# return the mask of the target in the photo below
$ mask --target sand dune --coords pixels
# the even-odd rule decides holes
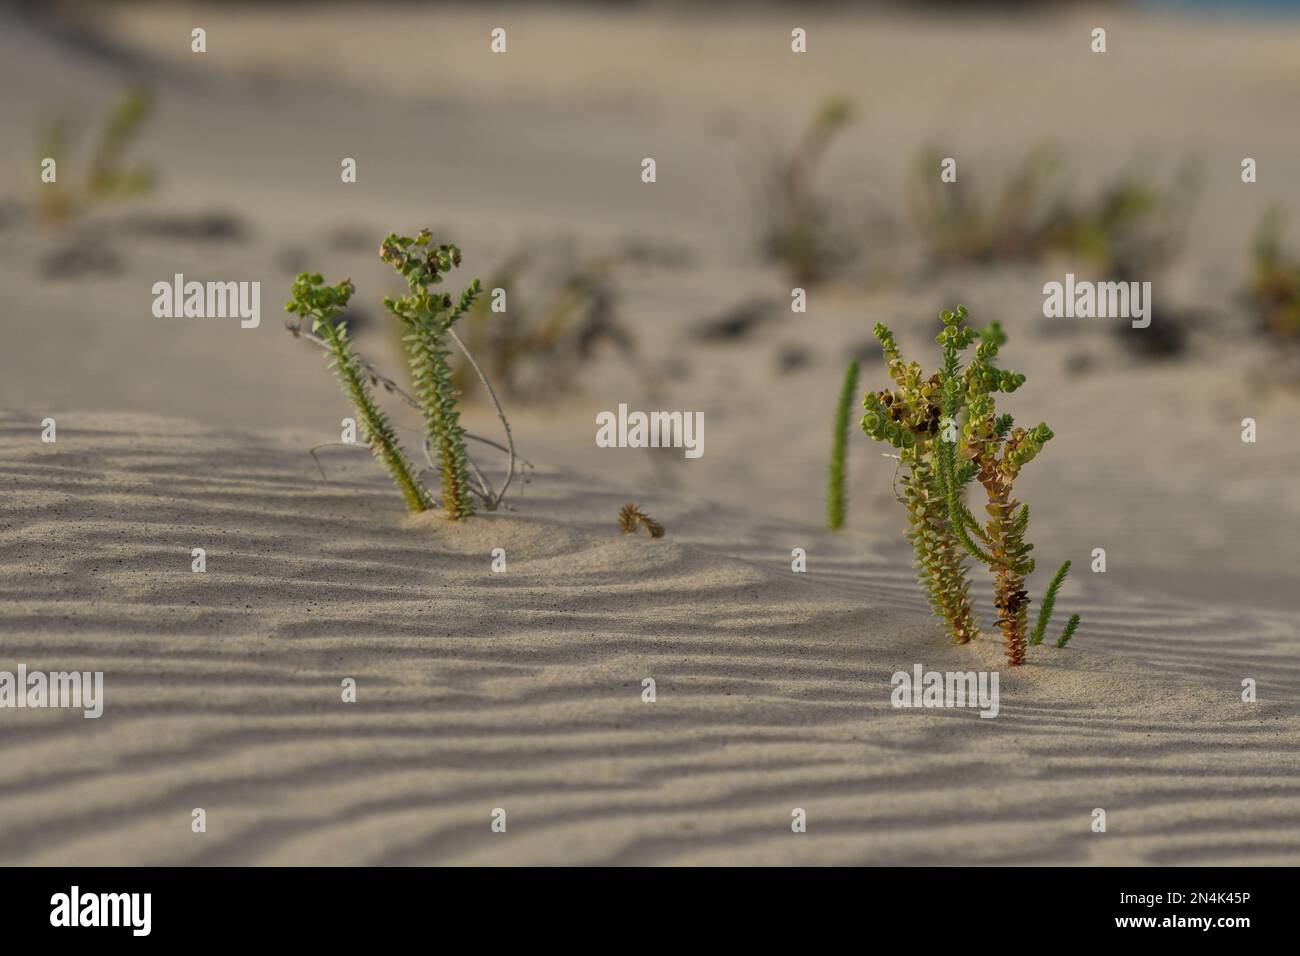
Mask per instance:
[[[1,668],[104,670],[107,704],[99,721],[61,710],[8,710],[0,727],[0,862],[24,864],[661,863],[1300,863],[1300,735],[1293,625],[1280,614],[1224,612],[1086,583],[1061,599],[1088,620],[1075,649],[1036,648],[1027,667],[1003,674],[1001,715],[985,721],[972,710],[896,710],[889,705],[889,674],[919,662],[938,670],[1000,667],[996,641],[950,648],[919,601],[905,555],[892,539],[818,534],[705,502],[642,501],[670,529],[665,540],[620,537],[614,519],[627,490],[543,465],[510,513],[477,517],[461,525],[405,518],[383,474],[363,455],[331,459],[332,481],[322,483],[298,436],[218,431],[162,417],[63,414],[56,445],[42,445],[31,415],[0,417],[0,595],[5,601]],[[789,571],[791,547],[808,548],[808,574]],[[1240,679],[1259,680],[1260,702],[1240,703]],[[208,571],[190,572],[190,548],[207,548]],[[341,678],[357,679],[358,703],[340,701]],[[1108,833],[1089,831],[1094,807],[1108,810]],[[808,811],[808,833],[790,832],[794,807]],[[208,832],[191,833],[192,808],[207,810]],[[508,571],[490,572],[493,547],[506,548]],[[657,702],[641,702],[642,678],[657,680]],[[507,833],[489,831],[496,807],[507,810]]]
[[[0,670],[103,670],[108,701],[97,721],[70,710],[0,709],[0,864],[935,863],[1300,864],[1300,690],[1294,358],[1257,334],[1243,295],[1252,232],[1267,208],[1300,204],[1300,186],[1283,171],[1300,144],[1286,117],[1297,72],[1294,23],[1221,22],[1107,8],[1112,50],[1101,59],[1087,49],[1094,12],[1000,17],[800,9],[811,55],[787,54],[790,11],[555,8],[439,8],[120,3],[0,10],[0,126],[0,239],[7,352],[0,426]],[[465,273],[487,279],[520,248],[546,252],[539,269],[623,250],[612,285],[634,352],[601,351],[573,370],[570,395],[505,394],[521,449],[540,466],[506,511],[453,524],[406,517],[386,477],[362,450],[326,450],[327,482],[307,454],[350,410],[318,353],[279,328],[279,306],[300,269],[356,279],[358,348],[392,375],[402,367],[379,299],[402,285],[374,252],[383,234],[429,226],[466,249]],[[1057,607],[1085,618],[1071,648],[1036,647],[1027,667],[1001,671],[1000,714],[892,708],[890,677],[897,670],[1000,670],[997,640],[950,647],[918,590],[886,459],[854,429],[849,453],[849,532],[820,532],[832,400],[849,356],[863,359],[862,389],[885,383],[870,327],[886,321],[910,357],[932,361],[936,312],[959,302],[1008,328],[1007,362],[1032,383],[1005,402],[1019,423],[1049,422],[1058,435],[1016,489],[1034,507],[1035,599],[1059,560],[1076,562]],[[943,145],[974,183],[995,183],[1038,142],[1065,149],[1070,190],[1088,196],[1149,151],[1160,176],[1186,158],[1206,171],[1185,249],[1157,281],[1158,325],[1187,326],[1186,354],[1153,362],[1117,326],[1045,320],[1042,283],[1077,270],[1072,258],[934,268],[908,212],[903,184],[920,146]],[[858,114],[828,155],[816,189],[860,217],[861,260],[790,313],[791,280],[757,251],[766,149],[786,150],[830,94],[849,95]],[[136,82],[158,92],[158,113],[129,155],[160,173],[158,191],[52,227],[37,214],[33,168],[42,122],[73,106],[87,123]],[[612,452],[593,443],[593,415],[622,405],[703,413],[708,454]],[[162,321],[150,311],[152,284],[175,275],[262,283],[262,323]],[[667,538],[621,537],[614,518],[630,498],[668,525]],[[764,317],[734,336],[700,333],[753,307]],[[210,52],[196,57],[185,39],[196,22],[209,31]],[[469,397],[464,422],[485,430],[495,415]],[[510,55],[489,53],[488,29],[509,26]],[[545,291],[522,280],[509,294],[537,309]],[[638,177],[643,156],[660,161],[653,190]],[[393,407],[395,427],[420,430],[419,414]],[[41,444],[38,422],[57,417],[58,443]],[[85,159],[75,150],[59,174],[76,182]],[[340,182],[343,156],[358,159],[358,182]],[[1259,159],[1259,182],[1240,180],[1245,155]],[[1107,574],[1087,569],[1096,547],[1108,551]],[[794,547],[807,549],[808,573],[791,573]],[[1242,679],[1258,681],[1259,702],[1241,702]],[[795,807],[808,812],[807,833],[790,832]],[[1094,807],[1107,810],[1107,833],[1092,833]],[[1258,422],[1258,442],[1240,440],[1245,417]],[[343,679],[357,680],[358,702],[341,701]],[[193,809],[207,811],[207,833],[191,832]],[[508,570],[491,571],[492,549],[506,549]],[[490,831],[494,808],[507,811],[506,833]]]

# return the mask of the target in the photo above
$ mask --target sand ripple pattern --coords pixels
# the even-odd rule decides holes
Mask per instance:
[[[331,482],[322,484],[304,450],[312,438],[221,433],[165,418],[61,414],[57,445],[39,443],[38,415],[0,415],[0,668],[104,670],[107,701],[101,720],[59,710],[0,710],[0,862],[14,864],[1300,863],[1300,669],[1294,623],[1264,612],[1175,602],[1150,591],[1083,575],[1060,603],[1088,619],[1076,650],[1038,649],[1031,666],[1002,675],[1002,716],[982,721],[973,710],[893,710],[888,676],[919,661],[930,669],[998,668],[996,642],[952,649],[929,620],[896,541],[826,534],[693,502],[643,501],[670,529],[663,541],[619,537],[613,519],[627,491],[544,467],[509,514],[476,517],[461,527],[403,518],[398,498],[364,454],[336,457]],[[1260,703],[1239,702],[1241,678],[1258,679]],[[808,574],[790,573],[790,548],[808,549]],[[190,572],[190,548],[207,548],[207,573]],[[359,702],[340,702],[341,678],[357,679]],[[1108,833],[1090,833],[1092,808],[1108,810]],[[208,833],[190,832],[192,808],[207,810]],[[790,833],[794,807],[808,811],[808,833]],[[492,548],[506,548],[508,572],[490,572]],[[642,678],[656,679],[658,702],[641,702]],[[506,834],[488,828],[495,807],[508,811]]]

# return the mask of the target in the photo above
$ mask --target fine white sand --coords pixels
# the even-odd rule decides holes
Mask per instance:
[[[7,864],[255,863],[1294,863],[1299,861],[1295,639],[1289,619],[1263,612],[1246,615],[1092,587],[1061,600],[1088,620],[1075,649],[1034,648],[1028,667],[1001,671],[1001,715],[988,721],[972,710],[892,709],[889,676],[918,662],[937,670],[999,669],[997,641],[950,647],[918,601],[904,552],[863,535],[833,536],[678,500],[641,502],[669,527],[664,540],[620,536],[614,519],[624,496],[597,481],[541,467],[512,512],[467,520],[407,519],[385,476],[359,451],[324,484],[301,443],[288,436],[215,431],[167,418],[71,413],[60,420],[57,444],[42,445],[30,417],[6,415],[0,428],[0,475],[6,504],[0,538],[4,657],[41,670],[104,670],[107,706],[97,721],[63,710],[7,710],[0,717],[0,856]],[[1260,702],[1240,703],[1239,679],[1259,680]],[[791,573],[789,550],[807,548],[808,572]],[[190,571],[190,548],[207,548],[207,572]],[[808,811],[808,833],[790,832],[792,809]],[[342,678],[356,678],[358,702],[341,702]],[[207,833],[190,832],[194,807],[207,810]],[[1092,810],[1107,810],[1107,833],[1091,833]],[[494,808],[507,811],[506,834],[489,831]],[[493,574],[490,552],[504,547],[508,570]],[[641,701],[645,677],[657,681],[657,702]]]

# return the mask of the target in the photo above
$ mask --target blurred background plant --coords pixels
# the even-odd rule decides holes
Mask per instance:
[[[934,265],[1034,259],[1043,253],[1051,213],[1049,192],[1061,168],[1056,149],[1044,145],[1029,151],[1001,182],[986,188],[982,184],[985,177],[961,169],[955,182],[943,182],[939,177],[945,154],[931,145],[916,152],[905,188],[909,213]]]
[[[1147,166],[1138,163],[1102,185],[1098,191],[1081,201],[1058,200],[1049,217],[1044,242],[1046,248],[1078,255],[1109,279],[1124,281],[1148,280],[1180,251],[1186,238],[1188,222],[1199,190],[1199,168],[1194,162],[1184,163],[1163,186]]]
[[[1273,338],[1292,344],[1300,343],[1300,260],[1282,246],[1282,235],[1288,217],[1281,208],[1274,206],[1260,220],[1253,239],[1248,296],[1258,327]]]
[[[511,397],[526,397],[532,401],[554,400],[578,388],[581,366],[597,358],[603,346],[609,345],[625,359],[634,354],[634,341],[617,314],[613,272],[621,257],[580,258],[567,256],[557,263],[530,251],[515,251],[485,280],[485,292],[461,321],[460,335],[499,390]],[[464,360],[454,363],[454,382],[464,395],[472,396],[480,384],[473,371]],[[493,312],[496,288],[505,290],[505,310]]]
[[[87,208],[99,202],[144,194],[156,186],[156,174],[152,168],[142,165],[128,167],[124,165],[124,155],[137,138],[153,111],[153,95],[146,87],[136,87],[124,93],[113,108],[90,152],[84,175],[73,177],[72,157],[82,131],[81,123],[75,114],[64,111],[39,124],[37,138],[38,164],[48,158],[55,161],[56,181],[40,183],[37,206],[42,221],[55,226],[64,225]]]
[[[910,215],[933,263],[941,265],[1003,261],[1036,261],[1055,251],[1076,256],[1106,278],[1132,280],[1162,266],[1181,248],[1199,177],[1195,166],[1186,163],[1168,186],[1162,186],[1146,167],[1136,164],[1084,197],[1071,197],[1063,184],[1067,169],[1056,146],[1042,145],[1030,150],[999,182],[989,183],[982,176],[963,171],[955,182],[940,181],[941,151],[929,146],[916,153],[906,190]]]
[[[853,110],[849,100],[839,95],[828,99],[821,105],[790,152],[784,155],[768,155],[761,158],[759,204],[763,219],[761,229],[761,250],[766,259],[780,264],[792,280],[804,287],[816,284],[852,259],[860,249],[860,241],[840,215],[842,205],[817,190],[813,184],[831,144],[852,120]]]
[[[915,156],[906,189],[909,211],[932,265],[939,267],[966,264],[987,266],[1000,262],[1038,262],[1051,257],[1064,257],[1074,269],[1100,281],[1152,281],[1169,266],[1183,246],[1201,178],[1198,164],[1186,161],[1171,177],[1159,177],[1148,162],[1137,161],[1090,192],[1078,195],[1066,188],[1069,172],[1056,147],[1044,144],[1029,151],[1000,181],[991,184],[978,174],[961,173],[953,183],[939,179],[943,154],[935,147],[922,148]],[[1164,300],[1150,327],[1135,335],[1126,327],[1116,326],[1114,334],[1128,352],[1141,359],[1166,359],[1183,353],[1196,315],[1170,307]]]

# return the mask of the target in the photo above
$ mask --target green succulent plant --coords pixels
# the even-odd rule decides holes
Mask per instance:
[[[453,521],[473,513],[469,464],[457,403],[458,391],[454,384],[447,341],[452,326],[469,309],[481,288],[475,278],[456,300],[434,289],[451,269],[460,265],[461,254],[457,245],[433,245],[431,233],[426,228],[412,238],[389,233],[381,245],[380,256],[406,279],[411,293],[395,298],[384,298],[383,305],[403,324],[403,336],[415,392],[422,406],[426,427],[436,449],[444,510]]]
[[[304,329],[301,322],[285,321],[289,332],[327,350],[349,397],[358,408],[367,441],[395,479],[412,512],[441,507],[453,521],[475,512],[474,498],[489,512],[500,508],[515,478],[534,467],[517,453],[510,424],[487,375],[452,327],[470,309],[481,287],[475,278],[456,300],[433,289],[462,258],[456,245],[434,245],[428,229],[411,238],[390,234],[381,245],[380,256],[407,279],[410,294],[382,300],[399,321],[416,395],[410,394],[352,348],[345,323],[336,319],[355,291],[350,281],[324,287],[320,274],[301,273],[285,310],[312,321],[312,328]],[[461,426],[457,402],[458,394],[448,361],[448,340],[458,348],[493,405],[504,434],[504,443],[466,432]],[[414,471],[381,409],[373,401],[372,386],[379,386],[421,414],[425,424],[423,451],[428,465],[440,475],[440,498],[433,497],[420,481],[423,471]],[[506,474],[499,489],[466,451],[466,438],[508,455]]]
[[[1052,581],[1033,635],[1027,632],[1029,597],[1024,582],[1035,566],[1026,537],[1030,509],[1014,498],[1013,485],[1022,468],[1036,457],[1054,435],[1044,422],[1031,429],[1016,427],[1010,414],[998,414],[994,394],[1014,392],[1025,383],[1024,375],[995,367],[994,360],[1006,338],[998,322],[979,330],[965,324],[966,308],[941,313],[944,328],[936,340],[943,350],[941,370],[926,377],[918,363],[904,361],[891,331],[879,323],[875,328],[896,388],[866,393],[862,428],[868,436],[897,448],[909,524],[908,537],[915,549],[921,582],[937,615],[944,619],[955,641],[962,644],[976,636],[977,624],[970,602],[964,557],[969,554],[985,564],[994,578],[994,602],[1008,662],[1014,667],[1023,662],[1027,646],[1041,642],[1057,592],[1070,566],[1066,561]],[[963,501],[963,490],[973,480],[985,488],[987,521],[980,523]],[[1075,616],[1057,644],[1063,647],[1079,624]],[[973,360],[963,369],[962,353],[978,341]]]
[[[411,512],[423,512],[433,507],[433,502],[416,475],[385,413],[375,402],[371,390],[370,378],[362,362],[351,347],[346,322],[335,320],[356,290],[348,278],[334,285],[325,285],[322,275],[303,272],[293,283],[290,300],[285,307],[286,311],[311,320],[311,332],[323,340],[331,357],[331,366],[358,413],[363,436],[377,459],[387,468]]]
[[[881,323],[873,328],[886,357],[889,373],[896,387],[865,394],[861,427],[869,437],[893,446],[898,451],[900,500],[906,507],[908,526],[906,534],[915,552],[919,580],[936,615],[943,620],[954,643],[966,643],[978,636],[978,626],[970,598],[963,548],[949,522],[948,509],[938,483],[936,449],[940,415],[940,380],[937,373],[926,377],[916,362],[904,362],[892,332]]]
[[[941,374],[943,434],[937,448],[939,486],[947,504],[949,521],[965,549],[985,564],[994,576],[994,602],[1008,662],[1013,667],[1023,662],[1027,646],[1039,643],[1050,619],[1056,592],[1071,567],[1068,561],[1059,568],[1049,588],[1033,636],[1026,632],[1030,599],[1024,583],[1034,569],[1033,545],[1025,541],[1030,508],[1014,499],[1014,483],[1024,466],[1037,457],[1054,434],[1045,422],[1028,429],[1016,426],[1011,415],[997,413],[995,394],[1014,392],[1025,383],[1024,375],[995,367],[994,361],[1007,338],[999,323],[992,322],[980,331],[964,324],[968,310],[961,306],[940,313],[945,329],[936,337],[945,357]],[[985,489],[987,521],[981,524],[962,501],[963,487],[974,479]],[[962,370],[960,354],[978,340],[973,360]],[[958,432],[958,416],[965,418]]]

